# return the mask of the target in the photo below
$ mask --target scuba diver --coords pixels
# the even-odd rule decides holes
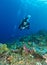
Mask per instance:
[[[25,29],[29,29],[30,28],[30,24],[29,21],[31,17],[31,15],[28,15],[27,17],[23,19],[21,24],[20,24],[18,28],[21,30]]]

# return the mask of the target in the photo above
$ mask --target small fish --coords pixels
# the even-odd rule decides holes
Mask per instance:
[[[20,24],[18,28],[21,30],[25,29],[29,29],[30,25],[29,20],[31,16],[29,14],[27,17],[23,19],[21,24]]]

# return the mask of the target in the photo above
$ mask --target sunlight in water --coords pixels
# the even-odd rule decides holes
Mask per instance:
[[[47,2],[47,0],[37,0],[40,1]]]
[[[35,5],[33,6],[37,5],[38,7],[38,3],[40,5],[47,4],[47,0],[21,0],[21,1],[25,6],[25,4],[28,5]]]
[[[47,0],[37,0],[45,3],[47,3]]]
[[[38,1],[44,3],[42,4],[47,4],[47,0],[38,0]]]

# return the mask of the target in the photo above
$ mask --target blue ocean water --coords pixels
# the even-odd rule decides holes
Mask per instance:
[[[27,35],[38,32],[40,30],[47,30],[47,0],[0,0],[0,42],[5,42],[9,41],[13,39],[18,39],[19,37]],[[18,27],[24,17],[28,15],[31,15],[31,20],[29,21],[30,23],[30,29],[28,30],[22,30],[22,31],[18,29]]]

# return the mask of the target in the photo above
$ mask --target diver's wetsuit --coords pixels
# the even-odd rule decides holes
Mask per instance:
[[[19,29],[23,30],[22,29],[24,28],[25,30],[26,28],[29,29],[30,25],[31,24],[27,21],[28,17],[24,19],[23,19],[22,23],[19,25]]]

